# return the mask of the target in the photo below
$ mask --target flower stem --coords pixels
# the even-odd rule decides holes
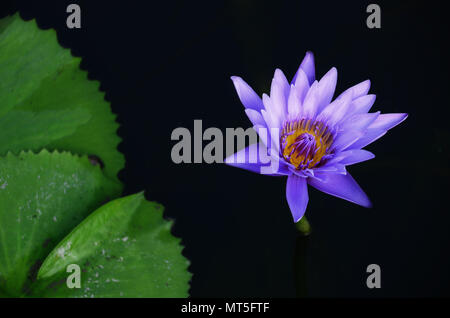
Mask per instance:
[[[294,275],[296,291],[296,297],[302,298],[308,296],[307,283],[307,256],[309,248],[310,241],[311,237],[301,235],[297,235],[296,240],[295,248],[294,265]]]
[[[305,215],[295,224],[298,230],[303,236],[307,236],[311,233],[312,229]]]

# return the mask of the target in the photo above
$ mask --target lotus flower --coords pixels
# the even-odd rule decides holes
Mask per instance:
[[[374,158],[374,154],[362,148],[383,136],[387,131],[406,119],[407,114],[401,113],[382,114],[378,112],[368,113],[375,101],[375,95],[369,94],[370,81],[366,80],[346,90],[332,101],[337,81],[337,70],[333,67],[319,81],[315,80],[314,56],[308,51],[290,84],[281,70],[276,70],[271,85],[270,96],[263,94],[262,100],[242,78],[233,76],[232,80],[247,115],[259,135],[261,141],[241,150],[224,160],[227,164],[259,173],[264,165],[259,158],[256,162],[245,162],[246,155],[258,157],[259,148],[263,147],[272,160],[278,162],[277,169],[267,173],[276,176],[287,176],[286,198],[295,222],[299,221],[304,215],[308,202],[308,185],[326,193],[352,202],[365,207],[372,207],[369,198],[346,170],[347,166]]]

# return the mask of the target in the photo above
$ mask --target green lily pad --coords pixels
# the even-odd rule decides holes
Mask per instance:
[[[88,80],[87,73],[79,68],[80,58],[73,57],[69,50],[60,47],[54,30],[40,30],[34,21],[24,22],[18,14],[0,20],[0,118],[17,117],[18,113],[7,114],[12,111],[27,112],[28,120],[18,121],[15,130],[22,133],[14,145],[6,144],[0,148],[0,155],[4,155],[9,150],[16,154],[21,150],[32,150],[37,151],[46,148],[50,150],[64,150],[83,155],[94,155],[102,161],[106,175],[118,181],[117,174],[124,166],[124,156],[116,149],[121,140],[116,133],[118,126],[103,93],[99,91],[99,82]],[[26,137],[26,133],[33,134],[33,129],[27,127],[31,119],[41,120],[36,129],[53,120],[52,112],[60,115],[61,125],[52,122],[49,133]]]
[[[37,271],[45,258],[57,243],[85,218],[88,213],[109,199],[110,194],[117,195],[121,192],[117,183],[104,176],[98,164],[94,164],[86,157],[79,157],[66,152],[62,153],[52,153],[44,150],[37,154],[31,152],[22,152],[18,155],[8,154],[0,160],[0,293],[12,296],[20,296],[27,295],[32,284],[36,277]]]
[[[38,150],[55,140],[73,134],[76,128],[89,120],[90,114],[86,111],[82,109],[69,110],[60,110],[36,112],[11,110],[0,118],[0,154],[5,154],[9,151],[17,153],[25,149]]]
[[[33,294],[49,297],[188,297],[189,282],[191,275],[187,270],[190,262],[181,255],[182,247],[179,240],[170,234],[172,223],[163,219],[162,215],[163,209],[161,205],[153,202],[146,201],[142,192],[112,201],[101,207],[90,215],[54,248],[41,267]],[[65,282],[69,274],[65,271],[70,264],[77,264],[81,270],[81,288],[69,288]]]
[[[124,166],[124,157],[117,149],[120,139],[116,134],[118,126],[108,104],[99,90],[99,82],[88,80],[86,72],[79,69],[80,59],[72,56],[69,51],[60,47],[54,30],[40,30],[34,21],[25,22],[17,15],[0,20],[0,157],[0,184],[0,297],[188,297],[190,274],[187,269],[189,263],[182,255],[181,241],[170,234],[172,223],[163,219],[161,205],[145,200],[141,193],[112,201],[99,208],[101,204],[119,195],[122,187],[116,175]],[[82,288],[69,289],[65,283],[68,275],[66,268],[72,264],[79,264],[82,270]]]

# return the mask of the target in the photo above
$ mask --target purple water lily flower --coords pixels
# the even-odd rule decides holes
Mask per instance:
[[[407,115],[403,113],[383,114],[379,112],[368,113],[375,101],[375,95],[369,93],[370,81],[366,80],[346,90],[332,101],[337,81],[337,71],[334,67],[323,76],[319,81],[315,80],[314,56],[308,51],[290,84],[281,70],[276,70],[271,84],[270,97],[263,93],[262,100],[241,77],[231,77],[246,113],[260,137],[261,142],[250,146],[225,159],[225,163],[256,172],[261,172],[262,163],[259,159],[255,162],[241,162],[246,153],[257,157],[259,147],[264,147],[271,159],[279,162],[277,169],[269,174],[277,176],[288,176],[286,192],[287,201],[295,222],[299,221],[304,215],[308,202],[308,185],[326,193],[352,202],[365,207],[371,207],[371,202],[365,193],[347,171],[346,166],[354,164],[374,158],[374,154],[362,148],[383,136],[387,131],[406,119]],[[264,135],[261,131],[269,132]]]

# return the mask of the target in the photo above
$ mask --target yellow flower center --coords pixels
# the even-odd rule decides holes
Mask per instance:
[[[285,122],[280,139],[281,151],[284,159],[294,165],[297,169],[301,170],[314,167],[320,162],[323,156],[327,154],[327,151],[333,140],[332,132],[325,124],[308,119],[302,119],[300,120]]]

